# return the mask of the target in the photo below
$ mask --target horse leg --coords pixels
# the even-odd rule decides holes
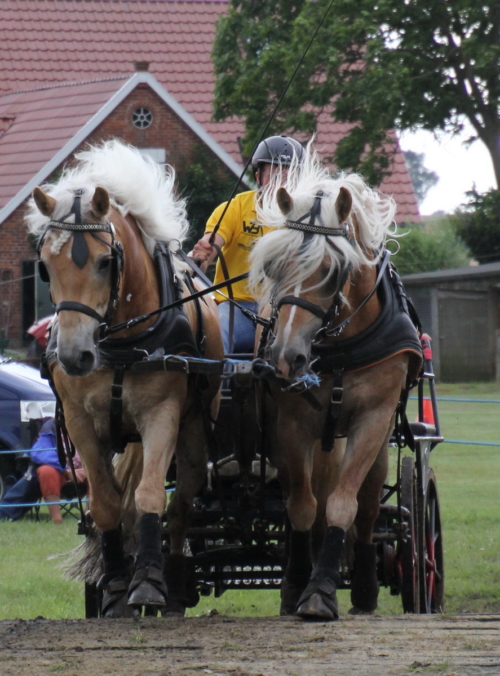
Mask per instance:
[[[336,597],[336,590],[341,582],[340,569],[345,547],[346,533],[356,518],[358,504],[357,499],[358,491],[375,461],[381,446],[381,438],[386,443],[390,435],[387,431],[390,425],[392,413],[395,409],[397,400],[389,411],[386,402],[381,406],[370,408],[356,418],[349,431],[348,441],[338,484],[328,499],[326,508],[327,526],[321,550],[309,584],[298,603],[297,614],[305,618],[332,620],[338,619],[338,605]]]
[[[130,579],[129,567],[125,555],[120,521],[121,515],[121,491],[114,477],[110,459],[95,434],[92,419],[84,414],[80,409],[73,411],[69,405],[65,409],[67,427],[72,440],[79,452],[89,485],[89,509],[96,526],[101,532],[101,546],[103,565],[103,572],[98,584],[104,593],[101,611],[103,617],[111,618],[122,617],[132,617],[135,613],[127,604],[127,590]]]
[[[380,510],[380,495],[387,476],[388,466],[388,445],[384,443],[375,462],[364,481],[358,494],[358,510],[355,522],[356,526],[357,539],[354,545],[354,563],[351,575],[351,597],[352,607],[348,614],[372,614],[376,611],[379,588],[377,569],[377,545],[372,542],[373,529]]]
[[[281,415],[278,420],[278,427],[280,431],[278,453],[272,460],[284,482],[287,496],[286,509],[291,528],[288,535],[288,558],[282,582],[280,615],[292,614],[301,595],[307,584],[312,568],[312,527],[316,517],[316,499],[312,491],[311,480],[313,464],[313,441],[304,431],[299,424],[300,416],[290,416]]]
[[[135,573],[128,590],[128,602],[130,606],[164,607],[167,600],[167,588],[164,578],[164,563],[161,539],[161,520],[165,507],[165,477],[173,455],[177,438],[180,416],[180,398],[172,397],[151,408],[144,416],[140,425],[143,443],[143,474],[135,493],[137,510],[139,515],[138,530],[138,544]]]
[[[186,607],[195,607],[200,600],[189,559],[183,552],[193,510],[193,500],[205,480],[207,468],[207,459],[205,449],[205,436],[202,416],[199,412],[195,418],[185,421],[184,430],[179,436],[176,452],[177,466],[177,477],[175,493],[167,508],[167,520],[170,539],[170,552],[166,560],[166,578],[169,594],[166,607],[162,611],[163,616],[184,616]]]

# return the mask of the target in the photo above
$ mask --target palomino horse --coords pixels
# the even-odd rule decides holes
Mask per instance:
[[[203,347],[206,358],[221,359],[223,352],[217,309],[209,298],[199,304],[188,301],[184,308],[150,317],[145,323],[106,336],[106,328],[147,313],[189,293],[182,265],[171,253],[169,243],[180,243],[188,230],[184,202],[174,197],[174,175],[117,140],[78,154],[76,167],[65,170],[57,184],[35,189],[28,219],[29,230],[38,237],[41,272],[47,276],[59,321],[48,349],[50,374],[63,407],[66,428],[81,457],[90,485],[90,513],[101,534],[103,573],[100,583],[104,593],[103,615],[113,617],[132,615],[137,606],[164,607],[167,599],[161,543],[161,518],[165,508],[165,478],[175,450],[177,454],[177,492],[168,509],[171,557],[181,557],[193,498],[205,475],[205,409],[218,406],[218,382],[206,377],[171,371],[144,373],[133,369],[151,353],[199,356]],[[121,514],[134,489],[138,525],[136,563],[133,578],[123,547]],[[127,455],[136,450],[138,454],[128,465],[128,494],[123,494],[112,468],[113,451],[121,451],[129,441]],[[129,478],[139,468],[139,481]]]
[[[303,166],[292,165],[284,185],[266,193],[257,214],[260,221],[277,228],[259,241],[253,251],[250,284],[261,293],[272,320],[272,329],[262,340],[261,353],[274,367],[277,377],[270,382],[270,405],[277,416],[277,423],[267,431],[276,438],[269,443],[270,458],[284,480],[291,531],[288,563],[282,587],[282,613],[331,620],[339,618],[336,593],[346,567],[345,534],[355,524],[354,561],[351,571],[352,613],[372,613],[377,605],[376,545],[372,543],[373,526],[380,509],[380,497],[388,466],[388,444],[401,394],[417,374],[422,359],[418,334],[406,311],[406,300],[395,271],[391,267],[383,246],[395,213],[394,202],[371,191],[356,174],[332,179],[309,148]],[[295,388],[319,376],[320,384],[309,389],[309,397],[300,397]],[[312,553],[312,527],[324,524],[317,551]]]

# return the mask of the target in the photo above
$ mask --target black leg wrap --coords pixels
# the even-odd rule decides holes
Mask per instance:
[[[162,570],[164,565],[163,556],[161,549],[161,526],[159,516],[155,513],[147,513],[142,515],[139,521],[139,541],[136,564],[136,568],[150,565],[154,565]]]
[[[194,576],[194,570],[188,558],[183,555],[170,555],[166,558],[165,569],[165,577],[168,590],[168,599],[167,604],[162,611],[162,616],[173,616],[184,615],[186,607],[195,607],[199,601],[199,595],[196,585],[196,580]]]
[[[136,564],[136,571],[129,588],[129,605],[141,605],[164,606],[167,598],[167,589],[163,575],[163,555],[161,551],[161,525],[159,516],[155,513],[146,513],[139,520],[139,543]]]
[[[101,609],[102,616],[112,618],[132,617],[134,613],[127,605],[127,593],[130,577],[123,549],[121,527],[101,533],[101,546],[103,558],[103,573],[97,585],[103,590],[103,597]]]
[[[103,560],[103,571],[104,575],[126,575],[128,570],[123,549],[122,532],[121,527],[101,533],[101,545]]]
[[[287,580],[292,584],[298,586],[302,585],[305,587],[311,574],[312,568],[312,553],[311,549],[312,537],[311,529],[303,532],[299,531],[291,530],[289,544],[289,557],[285,575]]]
[[[280,615],[285,616],[293,614],[300,597],[307,585],[312,569],[312,552],[311,548],[312,538],[312,534],[311,530],[302,532],[300,531],[291,530],[289,541],[289,553],[288,562],[282,582],[281,589],[281,596]]]
[[[301,596],[297,605],[296,614],[306,619],[333,620],[338,619],[338,605],[336,595],[336,590],[341,580],[340,575],[340,567],[345,544],[345,530],[334,526],[327,528],[319,558],[312,574],[310,582]]]
[[[377,573],[377,548],[376,544],[369,544],[356,541],[354,548],[354,568],[352,572],[351,591],[351,600],[353,607],[350,614],[363,613],[372,613],[376,610],[379,588]]]

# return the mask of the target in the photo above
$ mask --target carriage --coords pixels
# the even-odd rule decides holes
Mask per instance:
[[[188,260],[178,243],[187,229],[183,205],[175,197],[172,178],[117,141],[78,155],[83,168],[67,171],[58,185],[46,192],[35,188],[30,228],[38,238],[41,271],[50,282],[59,320],[48,344],[47,371],[59,399],[59,421],[77,446],[89,477],[92,515],[100,535],[101,584],[86,586],[86,615],[122,618],[143,608],[146,614],[181,613],[202,595],[234,588],[282,588],[282,614],[295,613],[305,618],[338,619],[337,589],[350,588],[354,613],[373,613],[380,584],[401,595],[405,612],[438,612],[443,604],[443,552],[436,480],[429,464],[431,451],[441,439],[435,397],[429,339],[417,333],[415,318],[385,244],[396,211],[393,201],[381,198],[355,174],[333,179],[309,149],[300,167],[292,161],[285,186],[276,186],[261,196],[259,218],[275,228],[254,246],[249,281],[267,297],[262,316],[253,316],[262,328],[257,355],[223,355],[216,304],[208,297],[218,285],[202,288],[187,272]],[[417,384],[418,422],[409,422],[406,410],[409,389]],[[387,485],[388,445],[398,449],[395,483]],[[122,528],[127,520],[135,555],[128,559]],[[112,472],[111,451],[125,459]],[[165,515],[165,484],[174,490]]]
[[[266,458],[266,445],[259,422],[263,412],[258,407],[263,384],[259,369],[261,364],[250,355],[227,355],[222,387],[221,407],[210,446],[210,458],[203,487],[195,499],[193,519],[187,536],[186,550],[189,556],[189,572],[191,605],[196,605],[200,595],[220,597],[226,590],[268,590],[281,588],[286,556],[288,527],[283,490],[275,471]],[[430,466],[431,451],[443,440],[440,430],[429,339],[425,337],[425,362],[415,387],[418,413],[414,422],[408,420],[406,412],[398,419],[390,441],[397,454],[394,482],[385,486],[380,498],[380,513],[372,536],[377,546],[377,573],[380,586],[389,588],[392,596],[400,596],[404,613],[437,613],[442,611],[444,599],[444,564],[440,509],[436,478]],[[85,583],[85,612],[87,618],[100,617],[102,594],[95,584]],[[166,491],[175,491],[175,464],[166,477]],[[169,539],[165,516],[163,527],[163,552],[168,557]],[[342,589],[350,589],[348,564],[343,569]]]

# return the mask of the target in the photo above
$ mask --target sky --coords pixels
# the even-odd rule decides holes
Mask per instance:
[[[491,157],[484,144],[478,140],[468,147],[463,145],[464,139],[471,137],[470,129],[459,136],[453,137],[449,135],[442,136],[438,140],[432,132],[422,131],[412,133],[406,132],[400,135],[400,145],[403,150],[411,150],[418,153],[424,153],[424,166],[438,175],[440,179],[436,186],[429,190],[425,199],[419,207],[421,215],[431,215],[437,211],[452,212],[462,203],[466,201],[465,193],[474,186],[480,193],[496,186]]]

